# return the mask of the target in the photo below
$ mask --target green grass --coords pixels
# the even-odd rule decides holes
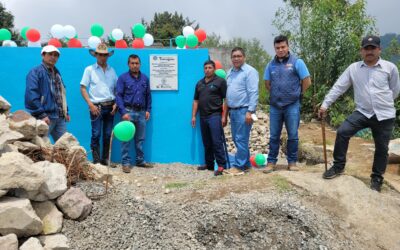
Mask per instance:
[[[172,189],[177,189],[185,187],[189,185],[189,183],[183,182],[170,182],[172,183],[167,183],[165,186],[165,188]]]
[[[282,192],[288,191],[292,189],[291,185],[290,184],[287,180],[287,179],[281,176],[277,175],[273,175],[272,178],[272,182],[277,189]]]

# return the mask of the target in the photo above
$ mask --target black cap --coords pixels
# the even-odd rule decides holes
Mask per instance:
[[[361,48],[364,48],[368,46],[380,47],[380,38],[378,36],[374,36],[370,35],[372,36],[367,36],[363,38],[361,46],[363,47]]]

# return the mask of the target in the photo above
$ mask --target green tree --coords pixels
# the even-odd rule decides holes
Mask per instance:
[[[347,66],[360,59],[359,51],[361,38],[366,34],[375,33],[375,20],[365,13],[366,0],[357,0],[353,1],[343,0],[315,0],[311,1],[301,0],[286,0],[286,6],[277,11],[273,24],[281,34],[288,35],[291,50],[303,59],[309,68],[313,84],[311,90],[307,91],[303,99],[303,107],[302,111],[306,118],[311,118],[315,113],[316,109],[320,104],[328,91]],[[353,111],[354,105],[351,91],[350,91],[342,97],[343,101],[336,102],[330,109],[330,116],[332,125],[339,125],[349,113]]]
[[[22,45],[26,44],[25,43],[17,30],[14,29],[14,17],[12,13],[6,10],[6,9],[2,3],[0,1],[0,28],[4,28],[8,29],[11,33],[11,40],[15,41],[19,46]]]
[[[162,13],[155,13],[153,19],[149,23],[142,19],[142,23],[147,27],[147,33],[152,34],[154,38],[165,46],[172,46],[171,41],[177,36],[182,34],[183,27],[187,26],[191,26],[195,29],[199,28],[199,24],[196,24],[196,21],[192,21],[187,17],[183,18],[182,14],[178,14],[177,12],[171,13],[166,11]]]

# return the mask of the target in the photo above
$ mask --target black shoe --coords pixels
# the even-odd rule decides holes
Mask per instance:
[[[372,178],[371,180],[370,187],[373,190],[378,191],[376,192],[381,192],[382,182],[382,181],[376,178]]]
[[[201,171],[205,170],[214,171],[214,167],[210,167],[206,165],[203,165],[198,167],[197,166],[197,170]]]
[[[338,176],[344,172],[344,169],[338,169],[337,167],[333,166],[331,168],[324,172],[322,177],[325,179],[330,179],[334,178]]]
[[[135,165],[138,167],[145,168],[153,168],[153,165],[152,165],[148,163],[143,163]]]
[[[105,166],[108,166],[109,165],[109,161],[107,159],[103,159],[102,161],[101,159],[101,164]]]

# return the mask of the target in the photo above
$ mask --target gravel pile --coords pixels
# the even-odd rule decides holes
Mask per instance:
[[[115,183],[107,198],[95,200],[91,215],[86,220],[79,222],[65,219],[63,232],[70,240],[72,249],[346,249],[357,248],[356,244],[335,230],[335,222],[326,214],[311,204],[305,204],[299,200],[300,192],[293,189],[285,192],[273,189],[254,191],[247,193],[231,193],[219,199],[207,201],[193,197],[192,199],[182,198],[193,192],[193,184],[175,190],[171,193],[165,194],[159,179],[180,176],[179,181],[218,180],[223,184],[223,178],[218,179],[211,176],[210,172],[204,171],[200,172],[186,166],[174,165],[160,165],[151,170],[136,169],[132,172],[134,179]],[[89,193],[101,192],[101,186],[90,183],[79,183],[80,187]],[[206,187],[198,192],[213,192]],[[143,186],[138,187],[137,182],[142,180]],[[158,181],[153,179],[157,173]],[[147,184],[143,180],[150,180]]]

